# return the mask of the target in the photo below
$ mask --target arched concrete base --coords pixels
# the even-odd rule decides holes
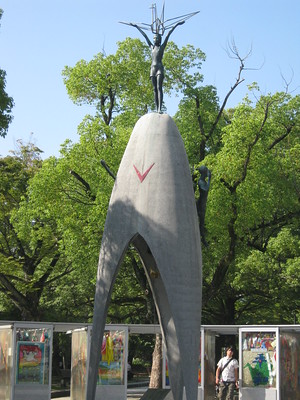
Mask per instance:
[[[107,312],[113,286],[120,265],[130,242],[136,247],[142,259],[152,290],[158,313],[167,350],[170,381],[174,400],[182,400],[184,386],[187,400],[197,400],[197,380],[198,362],[200,345],[201,299],[201,251],[199,230],[192,181],[188,162],[182,139],[174,122],[167,114],[146,114],[137,122],[126,149],[117,175],[110,202],[100,252],[96,288],[90,358],[87,387],[87,400],[94,400],[97,377],[97,368],[100,358],[100,350]]]

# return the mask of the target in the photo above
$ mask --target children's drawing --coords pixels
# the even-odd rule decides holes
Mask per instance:
[[[258,354],[252,362],[252,364],[248,363],[244,366],[244,368],[248,368],[251,375],[251,376],[254,386],[264,385],[264,386],[268,385],[269,381],[271,364],[267,362],[267,361],[266,357],[264,353],[260,353],[262,354]]]

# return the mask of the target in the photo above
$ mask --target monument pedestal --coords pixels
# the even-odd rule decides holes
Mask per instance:
[[[151,388],[147,390],[141,398],[140,400],[173,400],[173,398],[172,393],[170,389],[153,389]]]
[[[100,355],[99,343],[101,343],[112,286],[128,246],[133,243],[139,253],[151,287],[161,326],[167,351],[170,381],[174,400],[182,400],[184,386],[187,400],[196,400],[198,391],[197,377],[200,342],[201,296],[201,251],[199,227],[190,168],[181,136],[172,118],[165,114],[151,113],[140,118],[133,131],[122,159],[110,200],[100,253],[95,298],[93,328],[88,384],[88,400],[93,399],[93,388],[96,384],[95,370],[98,364]]]

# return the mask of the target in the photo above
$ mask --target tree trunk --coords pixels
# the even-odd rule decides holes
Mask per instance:
[[[152,357],[152,366],[150,379],[149,388],[161,388],[162,386],[162,338],[160,334],[156,334],[155,346]]]

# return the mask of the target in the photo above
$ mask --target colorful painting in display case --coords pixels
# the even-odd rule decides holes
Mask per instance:
[[[243,368],[243,387],[276,387],[277,364],[276,345],[276,332],[243,332],[242,340],[243,352],[243,358],[242,362]]]
[[[44,359],[44,343],[38,342],[19,341],[17,344],[17,364],[16,383],[44,384],[44,370],[45,366]]]
[[[101,350],[101,359],[98,370],[98,385],[124,385],[125,372],[125,331],[118,331],[106,331],[104,335]]]

